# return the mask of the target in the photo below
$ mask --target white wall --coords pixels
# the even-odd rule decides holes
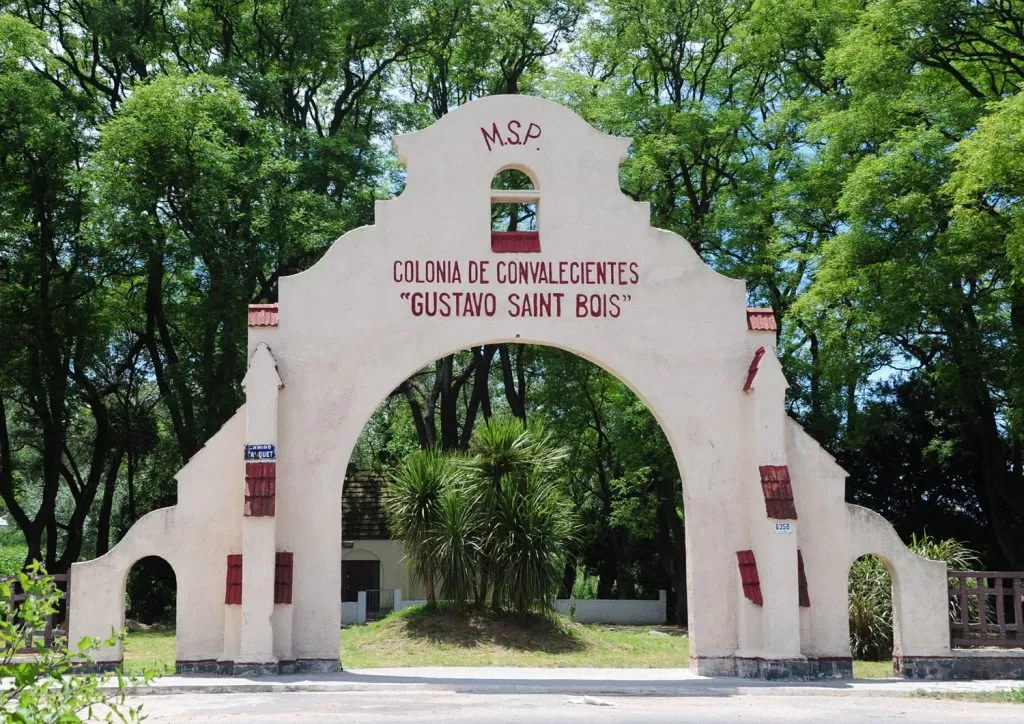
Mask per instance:
[[[358,606],[357,602],[342,602],[342,624],[348,625],[358,623]]]
[[[640,625],[664,625],[667,619],[666,591],[659,591],[659,600],[576,599],[559,599],[554,602],[555,608],[560,614],[569,615],[574,606],[573,619],[581,623],[629,624]]]
[[[633,625],[661,625],[667,622],[667,597],[665,591],[659,591],[659,600],[578,599],[558,599],[554,601],[554,609],[564,615],[569,615],[575,605],[574,620],[586,624],[595,623]],[[397,610],[425,604],[425,600],[403,600]]]
[[[69,639],[75,646],[84,635],[103,640],[124,626],[125,584],[129,569],[144,556],[161,556],[174,568],[177,590],[176,656],[179,661],[216,660],[237,652],[237,637],[226,636],[225,609],[234,608],[224,604],[227,553],[241,553],[241,531],[243,500],[244,462],[241,455],[245,419],[243,406],[175,476],[178,483],[178,505],[150,512],[135,523],[118,544],[102,557],[71,566]],[[116,661],[121,659],[121,644],[94,655],[96,661]]]

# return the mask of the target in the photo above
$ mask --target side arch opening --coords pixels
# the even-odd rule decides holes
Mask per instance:
[[[893,607],[893,581],[891,564],[879,555],[865,554],[854,560],[848,571],[848,595],[849,629],[851,653],[854,660],[854,677],[859,678],[893,677],[893,658],[895,639]]]
[[[124,625],[127,633],[124,645],[123,664],[126,673],[139,674],[147,670],[153,670],[161,674],[174,672],[176,659],[177,578],[173,568],[167,560],[159,556],[146,556],[133,563],[126,572],[123,589]]]

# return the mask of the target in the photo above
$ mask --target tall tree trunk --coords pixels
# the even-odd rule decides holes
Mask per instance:
[[[186,461],[198,450],[196,422],[191,396],[184,383],[182,371],[164,311],[163,296],[164,267],[163,250],[158,247],[150,251],[147,262],[146,313],[146,343],[158,388],[169,414],[182,459]],[[164,356],[168,362],[165,367]]]
[[[951,357],[956,365],[969,446],[977,457],[979,468],[975,483],[979,501],[989,521],[994,538],[1008,565],[1013,568],[1024,567],[1024,536],[1019,535],[1020,526],[1024,524],[1024,490],[1020,479],[1011,476],[996,413],[982,363],[983,342],[979,325],[972,306],[966,301],[961,308],[957,326],[948,326]]]
[[[688,606],[686,580],[685,535],[684,524],[678,513],[677,496],[678,481],[672,481],[659,474],[655,479],[657,499],[656,513],[659,529],[656,539],[656,545],[675,593],[675,607],[676,623],[680,626],[686,627]]]
[[[572,597],[574,587],[576,578],[576,565],[574,560],[567,559],[564,566],[561,586],[558,597],[564,599],[568,599]]]
[[[474,380],[463,426],[462,434],[459,443],[460,449],[467,449],[474,429],[478,411],[484,415],[485,421],[490,419],[491,415],[489,378],[494,356],[497,345],[487,345],[473,351],[478,357],[474,372]]]
[[[499,357],[501,366],[504,391],[512,414],[521,420],[526,420],[526,384],[523,357],[524,345],[516,345],[518,354],[514,371],[510,348],[510,344],[499,345]]]
[[[98,518],[95,550],[96,558],[103,555],[110,550],[110,528],[114,495],[118,476],[125,454],[124,446],[119,446],[115,453],[114,458],[107,470]]]

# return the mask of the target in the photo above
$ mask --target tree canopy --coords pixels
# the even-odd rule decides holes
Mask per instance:
[[[245,305],[276,300],[279,277],[307,269],[344,231],[373,222],[373,201],[400,193],[405,174],[388,149],[387,136],[424,127],[462,103],[497,92],[536,94],[567,104],[600,130],[635,138],[619,180],[624,193],[650,204],[653,224],[677,232],[717,271],[748,280],[749,303],[773,307],[779,325],[777,349],[790,383],[788,409],[850,472],[848,497],[886,514],[905,538],[916,532],[963,539],[990,566],[1024,568],[1024,29],[1024,8],[1011,0],[399,0],[49,0],[0,2],[0,498],[25,539],[28,556],[55,572],[108,549],[139,515],[175,500],[171,476],[238,407],[245,368]],[[481,424],[501,414],[544,425],[569,457],[559,484],[581,515],[579,562],[606,596],[684,588],[682,482],[670,449],[652,416],[620,380],[560,350],[497,343],[452,353],[403,382],[370,421],[354,457],[356,465],[392,467],[414,449],[467,450]],[[573,586],[575,570],[565,570],[563,589]]]

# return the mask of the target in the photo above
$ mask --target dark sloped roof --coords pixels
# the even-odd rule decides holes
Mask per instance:
[[[387,523],[387,518],[382,506],[382,494],[388,479],[385,473],[374,471],[354,471],[347,474],[344,483],[342,501],[342,536],[345,540],[386,539],[390,538]]]

